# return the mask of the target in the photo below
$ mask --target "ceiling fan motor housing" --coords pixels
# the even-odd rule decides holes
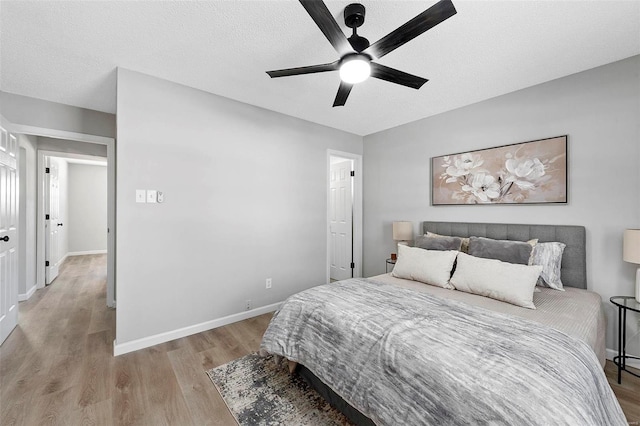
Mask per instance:
[[[365,19],[365,9],[364,5],[357,3],[354,3],[347,5],[344,11],[344,16],[345,24],[350,28],[355,28],[359,27],[364,23]]]
[[[344,11],[344,15],[345,23],[348,27],[353,29],[353,35],[347,39],[355,51],[359,53],[368,48],[370,44],[367,39],[357,34],[356,29],[364,23],[365,19],[365,8],[362,4],[356,3],[352,3],[347,6]]]

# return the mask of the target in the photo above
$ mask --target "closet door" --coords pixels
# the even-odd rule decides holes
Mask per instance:
[[[18,252],[17,248],[18,234],[18,202],[17,159],[18,147],[17,138],[8,132],[6,128],[0,125],[0,345],[17,325],[18,305]]]

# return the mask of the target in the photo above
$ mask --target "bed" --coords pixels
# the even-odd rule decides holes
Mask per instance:
[[[626,424],[626,420],[603,372],[605,325],[600,296],[587,290],[585,244],[585,228],[576,226],[531,225],[423,222],[423,232],[456,237],[485,237],[497,240],[559,242],[566,244],[562,257],[561,274],[565,292],[543,287],[533,295],[534,310],[477,295],[398,278],[386,274],[366,279],[353,279],[314,288],[292,296],[275,315],[263,339],[260,352],[278,355],[300,365],[299,372],[327,399],[357,424]]]

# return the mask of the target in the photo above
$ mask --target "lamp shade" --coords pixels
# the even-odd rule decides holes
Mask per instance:
[[[357,54],[355,55],[350,55],[343,59],[340,68],[339,72],[341,80],[350,84],[356,84],[365,81],[370,76],[371,72],[370,60],[365,54]]]
[[[413,226],[412,222],[406,221],[399,221],[397,222],[393,222],[393,239],[397,241],[409,241],[413,239]]]
[[[624,231],[623,246],[623,260],[631,263],[640,264],[640,229],[628,229]]]

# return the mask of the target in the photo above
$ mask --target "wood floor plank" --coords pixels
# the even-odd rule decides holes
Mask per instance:
[[[74,425],[91,426],[99,426],[112,424],[111,419],[112,408],[111,405],[111,401],[110,399],[83,407],[72,412],[68,424]]]
[[[145,413],[148,408],[145,404],[145,400],[144,396],[145,390],[141,370],[144,367],[141,365],[142,361],[137,353],[130,353],[114,358],[113,378],[112,415],[113,424],[122,425],[144,425]]]
[[[271,313],[113,358],[113,340],[115,336],[115,310],[106,307],[106,256],[102,255],[70,256],[60,268],[60,274],[53,284],[37,291],[29,300],[19,304],[19,324],[0,348],[0,425],[41,425],[45,424],[84,425],[231,425],[235,423],[220,395],[207,376],[206,371],[258,349],[261,338],[271,319]],[[623,372],[623,383],[618,386],[616,366],[608,361],[605,370],[609,382],[631,424],[640,424],[640,379]]]
[[[73,389],[67,389],[62,391],[38,397],[32,398],[25,425],[67,425],[70,417],[74,408],[73,399]]]
[[[249,352],[242,346],[237,345],[223,348],[217,346],[198,353],[201,367],[205,370],[208,370],[224,364],[230,361],[243,356]]]
[[[4,383],[8,383],[13,375],[25,361],[25,357],[15,355],[20,353],[24,354],[28,353],[32,350],[32,346],[27,337],[22,327],[19,325],[12,332],[13,337],[5,342],[0,348],[0,388],[2,388]]]
[[[197,358],[189,347],[183,349],[172,351],[168,355],[193,419],[194,423],[198,425],[225,425],[234,424],[234,418],[228,410],[224,401],[200,366]]]
[[[25,395],[25,398],[21,401],[12,401],[12,403],[5,408],[0,410],[0,424],[4,426],[13,426],[26,425],[26,418],[31,406],[31,400],[30,395]],[[0,408],[2,408],[2,404],[0,404]]]
[[[160,351],[153,348],[150,348],[139,351],[144,366],[153,366],[153,368],[144,368],[141,370],[142,374],[142,378],[145,388],[144,396],[155,424],[182,425],[186,426],[193,424],[190,413],[166,352]]]
[[[88,335],[87,338],[84,361],[82,369],[79,395],[77,397],[77,405],[80,407],[85,407],[111,398],[111,387],[109,381],[104,379],[111,377],[112,364],[111,361],[111,343],[109,340],[112,336],[110,332],[106,330]]]

